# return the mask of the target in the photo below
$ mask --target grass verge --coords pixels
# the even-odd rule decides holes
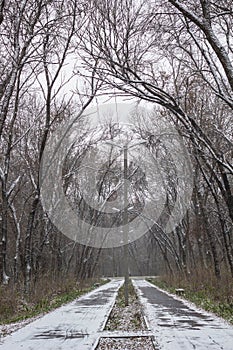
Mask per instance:
[[[100,281],[92,280],[88,280],[77,285],[78,284],[71,280],[58,283],[50,284],[50,288],[43,286],[38,287],[38,290],[34,291],[27,300],[23,297],[19,291],[14,290],[9,286],[0,287],[0,325],[14,323],[46,313],[55,309],[69,302],[94,289],[98,286],[106,283],[109,281],[101,279]]]
[[[116,330],[133,331],[144,329],[144,322],[141,311],[141,306],[139,302],[138,298],[133,286],[132,282],[130,280],[129,285],[129,305],[125,307],[124,290],[124,285],[119,289],[115,304],[113,308],[105,328],[105,330],[114,331]]]

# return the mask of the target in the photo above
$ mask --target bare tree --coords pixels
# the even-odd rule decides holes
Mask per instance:
[[[15,283],[24,275],[25,291],[29,294],[32,274],[36,275],[41,257],[48,244],[48,238],[53,230],[41,207],[40,200],[39,172],[42,155],[49,135],[65,118],[69,118],[72,114],[77,113],[77,118],[91,101],[95,93],[95,84],[90,81],[90,89],[80,100],[79,91],[67,94],[64,89],[74,75],[70,66],[67,76],[64,72],[65,65],[73,59],[73,50],[76,33],[82,25],[82,19],[79,14],[82,4],[74,0],[65,3],[57,2],[25,0],[21,4],[13,0],[5,6],[3,1],[1,7],[4,19],[1,25],[2,33],[0,46],[2,50],[1,67],[2,77],[0,92],[1,103],[0,107],[1,119],[1,145],[2,149],[0,169],[1,189],[1,231],[0,264],[1,282],[5,283],[9,282],[9,275],[13,274]],[[15,242],[13,257],[12,244],[8,245],[8,237]],[[76,99],[76,108],[73,107]],[[61,249],[59,245],[57,252]]]

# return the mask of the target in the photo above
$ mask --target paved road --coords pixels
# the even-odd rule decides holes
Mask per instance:
[[[167,350],[190,350],[194,349],[199,350],[233,350],[233,328],[219,318],[213,316],[192,306],[188,303],[182,301],[160,290],[153,285],[142,279],[136,279],[132,281],[138,292],[141,301],[143,305],[146,318],[149,326],[158,344],[158,349]]]
[[[0,344],[0,350],[60,350],[72,349],[79,350],[90,350],[99,337],[99,333],[103,330],[109,314],[114,304],[118,289],[123,283],[123,279],[116,279],[81,297],[75,301],[59,308],[6,337]]]

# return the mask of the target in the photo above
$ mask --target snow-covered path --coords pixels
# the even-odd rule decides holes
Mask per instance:
[[[146,319],[158,345],[158,349],[165,350],[190,350],[194,349],[201,350],[233,350],[233,327],[229,325],[221,319],[197,308],[193,305],[159,289],[150,283],[142,279],[134,279],[133,283],[138,293],[140,300],[143,305]]]
[[[114,304],[118,290],[123,283],[123,279],[115,279],[106,284],[70,303],[59,308],[6,337],[0,343],[0,350],[60,350],[72,349],[79,350],[90,350],[98,339],[100,334],[104,328],[110,312]]]

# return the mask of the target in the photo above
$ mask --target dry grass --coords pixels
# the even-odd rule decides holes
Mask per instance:
[[[145,330],[146,328],[142,314],[142,309],[132,283],[129,283],[129,305],[125,307],[124,292],[124,285],[119,290],[117,298],[105,328],[107,330],[113,331],[118,330],[130,331]]]
[[[161,280],[165,282],[170,286],[174,288],[182,288],[196,292],[205,290],[214,300],[219,301],[233,303],[233,279],[228,272],[223,272],[220,280],[215,277],[214,273],[210,270],[204,270],[200,268],[190,272],[187,276],[177,274],[177,275],[170,276],[172,275],[162,276]]]
[[[59,278],[55,279],[50,276],[41,276],[36,283],[32,287],[30,295],[25,296],[22,282],[17,285],[11,284],[7,286],[0,286],[0,324],[15,322],[32,317],[41,313],[47,312],[57,307],[78,297],[82,294],[94,288],[95,279],[90,279],[77,283],[75,279],[71,276],[67,276],[66,278]]]
[[[144,319],[143,318],[142,307],[139,301],[136,293],[131,282],[129,285],[129,305],[125,307],[124,296],[124,285],[119,290],[117,298],[107,323],[105,330],[113,331],[122,331],[126,332],[129,331],[134,332],[147,330]],[[97,350],[107,350],[109,349],[114,350],[152,350],[154,349],[152,341],[150,337],[139,337],[128,337],[118,338],[101,338]]]

